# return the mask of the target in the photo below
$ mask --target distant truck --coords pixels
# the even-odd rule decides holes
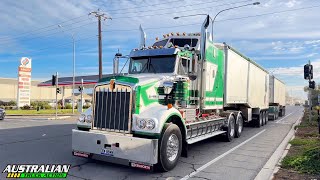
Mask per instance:
[[[275,120],[285,115],[285,111],[286,111],[285,107],[286,103],[286,88],[284,83],[280,80],[275,77],[276,76],[270,75],[269,82],[269,87],[270,89],[269,94],[269,119]]]
[[[242,135],[244,122],[252,122],[258,127],[262,126],[268,122],[269,98],[269,73],[256,63],[225,43],[214,43],[208,36],[207,29],[210,21],[208,16],[202,26],[201,33],[172,33],[164,35],[163,39],[159,40],[149,47],[142,46],[131,51],[130,56],[129,71],[127,75],[120,75],[116,70],[114,76],[101,79],[94,89],[92,112],[92,128],[88,131],[72,130],[72,145],[73,155],[81,157],[99,159],[128,165],[132,167],[150,170],[154,168],[164,171],[171,171],[176,165],[180,156],[188,157],[188,145],[219,135],[223,136],[226,141],[230,141]]]

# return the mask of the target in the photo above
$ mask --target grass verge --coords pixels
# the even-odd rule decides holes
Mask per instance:
[[[308,110],[306,110],[302,119],[301,124],[295,127],[296,131],[294,139],[290,141],[291,147],[286,157],[282,160],[280,169],[275,175],[275,179],[320,179],[320,136],[318,133],[318,124],[317,120],[318,116],[315,111],[311,113],[313,114],[311,122],[309,122],[308,115]]]

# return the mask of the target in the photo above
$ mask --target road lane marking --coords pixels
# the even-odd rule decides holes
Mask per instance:
[[[292,114],[293,114],[293,112],[289,114],[280,119],[281,120],[276,121],[276,123],[278,123],[286,118]]]
[[[182,178],[180,179],[183,180],[187,180],[208,167],[224,157],[232,152],[245,144],[261,134],[265,131],[267,130],[265,129],[263,129],[263,130],[253,136],[245,141],[236,146],[224,153],[212,160],[202,166],[195,171],[189,174]]]

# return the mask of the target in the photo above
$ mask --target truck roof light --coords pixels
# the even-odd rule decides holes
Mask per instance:
[[[148,49],[151,49],[151,46],[148,46]]]
[[[167,37],[171,36],[169,35],[171,34],[167,34]]]
[[[183,36],[187,35],[185,34],[187,33],[183,32]]]
[[[170,109],[174,106],[170,103],[168,104],[167,105],[168,109]]]
[[[171,33],[172,37],[174,34],[172,31]]]
[[[178,37],[180,35],[178,31],[176,34]]]
[[[159,46],[159,48],[163,48],[163,46]]]
[[[164,33],[163,37],[166,38],[166,35]]]
[[[160,38],[156,37],[156,41],[160,40],[158,39]]]

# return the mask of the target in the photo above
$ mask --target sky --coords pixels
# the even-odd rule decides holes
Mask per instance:
[[[255,2],[251,0],[155,0],[151,1],[143,0],[48,0],[0,0],[0,13],[0,77],[11,78],[17,78],[17,68],[21,57],[32,57],[32,78],[38,80],[48,80],[56,71],[61,76],[72,76],[72,34],[74,34],[76,50],[76,75],[91,75],[98,74],[98,57],[97,18],[87,15],[91,12],[99,10],[110,18],[102,22],[103,54],[103,74],[112,73],[112,60],[118,49],[124,55],[130,54],[130,50],[138,47],[140,38],[139,31],[139,24],[143,26],[147,35],[147,44],[151,45],[155,40],[155,38],[171,32],[200,32],[201,25],[205,17],[201,16],[173,19],[173,17],[200,13],[214,15],[221,10],[232,7]],[[318,21],[320,17],[320,2],[316,0],[260,0],[260,6],[249,6],[223,12],[217,16],[214,26],[214,42],[225,42],[257,62],[287,84],[287,90],[289,94],[298,97],[306,97],[302,87],[307,86],[307,81],[303,79],[303,65],[310,60],[314,67],[314,78],[316,82],[320,82],[320,28]]]

